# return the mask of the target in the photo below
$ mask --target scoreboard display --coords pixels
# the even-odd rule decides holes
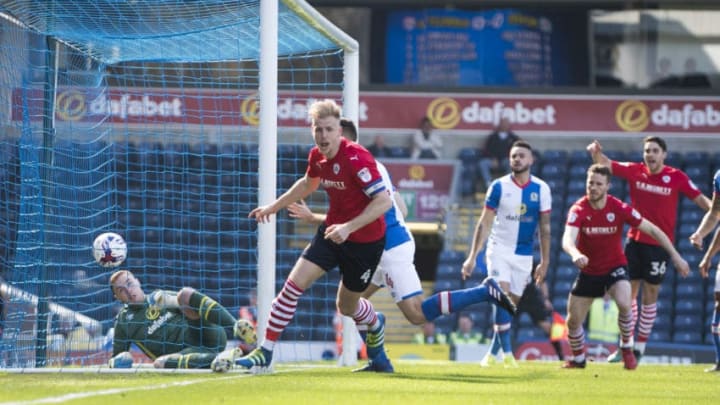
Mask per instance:
[[[432,9],[419,10],[390,12],[387,16],[386,55],[386,83],[391,84],[465,86],[515,86],[519,87],[571,85],[572,77],[564,73],[572,59],[566,55],[568,47],[563,35],[565,24],[555,24],[560,17],[510,9],[475,11]]]

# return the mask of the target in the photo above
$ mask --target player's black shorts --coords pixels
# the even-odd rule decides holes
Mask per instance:
[[[538,323],[549,318],[552,314],[552,310],[545,305],[545,300],[542,293],[535,283],[532,281],[526,286],[517,308],[517,312],[520,313],[524,312],[528,314],[534,323]]]
[[[326,225],[322,224],[313,238],[309,246],[304,250],[302,257],[314,263],[327,272],[336,267],[340,270],[343,285],[349,290],[355,292],[363,292],[368,286],[379,263],[384,250],[385,240],[384,236],[378,241],[367,243],[360,243],[348,241],[338,245],[324,238]]]
[[[660,246],[647,244],[629,240],[625,246],[625,253],[628,263],[629,276],[630,280],[643,280],[651,284],[658,285],[662,283],[669,265],[669,254]]]
[[[617,282],[623,280],[629,280],[627,270],[623,267],[619,267],[605,275],[588,275],[582,272],[580,272],[573,285],[571,290],[571,294],[581,297],[591,297],[595,298],[604,296],[607,291]]]

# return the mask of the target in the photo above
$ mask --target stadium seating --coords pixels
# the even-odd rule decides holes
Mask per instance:
[[[703,335],[701,332],[693,331],[689,331],[685,330],[685,331],[680,330],[680,331],[676,330],[673,334],[673,338],[672,339],[674,343],[689,344],[702,344],[703,340]]]

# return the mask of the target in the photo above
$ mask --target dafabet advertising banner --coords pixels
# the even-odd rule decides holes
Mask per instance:
[[[508,117],[516,130],[526,132],[539,131],[571,136],[579,132],[618,133],[678,133],[715,135],[720,132],[720,97],[545,95],[508,95],[453,93],[362,92],[360,96],[359,123],[361,128],[392,129],[412,129],[418,127],[421,117],[428,116],[436,127],[443,130],[490,130],[502,115]],[[232,91],[174,90],[127,88],[94,89],[72,88],[60,88],[57,93],[55,114],[58,121],[103,122],[129,124],[160,124],[174,123],[190,125],[258,125],[258,108],[257,93]],[[342,99],[339,93],[280,93],[278,101],[278,123],[280,127],[300,127],[308,124],[307,109],[313,101],[323,98]],[[24,91],[17,89],[13,92],[13,120],[23,120],[23,106],[31,122],[42,118],[42,90]]]

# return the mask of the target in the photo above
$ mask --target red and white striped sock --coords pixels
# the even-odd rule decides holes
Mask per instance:
[[[577,330],[568,331],[568,340],[573,356],[573,361],[577,362],[581,362],[585,360],[585,335],[584,330],[581,325]]]
[[[618,326],[620,331],[621,341],[621,348],[632,347],[633,335],[632,326],[632,311],[627,313],[619,313],[618,318]]]
[[[644,353],[645,345],[649,338],[657,315],[657,305],[653,303],[654,304],[642,305],[640,315],[638,326],[638,330],[635,347],[638,350],[642,353]]]
[[[268,350],[273,350],[274,345],[285,328],[293,318],[297,308],[297,303],[304,290],[298,287],[295,283],[288,279],[284,284],[283,288],[273,301],[264,341],[262,347]]]
[[[368,325],[368,330],[373,331],[377,329],[378,325],[378,319],[372,303],[368,300],[364,298],[360,298],[358,302],[357,308],[355,313],[352,318],[357,325]]]

